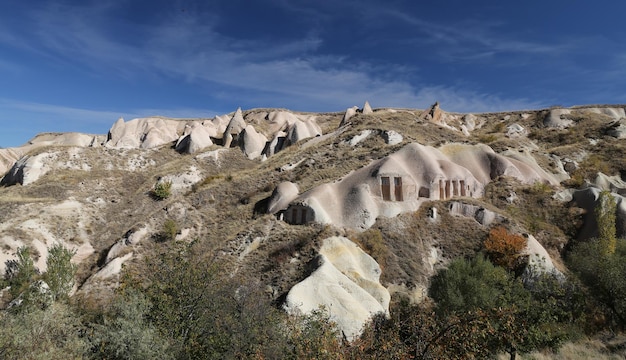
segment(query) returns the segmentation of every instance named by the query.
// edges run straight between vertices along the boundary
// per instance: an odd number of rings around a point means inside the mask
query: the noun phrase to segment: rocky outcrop
[[[224,132],[222,137],[223,141],[223,146],[227,148],[231,147],[233,139],[237,139],[237,137],[247,126],[243,117],[242,113],[241,108],[238,108],[228,124]]]
[[[599,200],[600,193],[603,189],[595,186],[590,186],[584,189],[575,191],[572,192],[572,198],[577,206],[585,210],[585,213],[583,219],[583,225],[579,232],[579,239],[588,239],[597,237],[598,233],[598,227],[595,215],[595,209]],[[614,198],[617,206],[616,209],[616,228],[617,236],[622,237],[626,236],[626,197],[615,192],[611,192],[611,194]]]
[[[178,152],[192,154],[197,152],[209,146],[213,145],[211,138],[211,133],[208,128],[203,125],[198,123],[190,126],[189,125],[185,128],[185,132],[179,139],[175,147]]]
[[[522,250],[521,254],[528,257],[528,264],[521,278],[525,281],[533,281],[538,276],[546,273],[555,275],[562,278],[563,274],[556,268],[549,254],[546,250],[537,240],[533,235],[526,235],[527,241],[526,247]]]
[[[540,181],[558,185],[557,177],[542,170],[531,157],[519,153],[503,155],[495,153],[490,147],[483,145],[448,144],[438,148],[413,143],[405,146],[398,152],[353,172],[337,182],[322,185],[305,192],[293,201],[286,210],[284,218],[288,223],[299,224],[314,222],[323,223],[360,230],[368,229],[379,216],[393,217],[401,213],[417,210],[424,201],[435,200],[445,200],[458,197],[481,197],[486,184],[500,176],[510,176],[524,183]]]
[[[352,340],[359,336],[366,322],[370,320],[373,315],[380,313],[388,314],[389,310],[390,294],[379,282],[381,270],[376,261],[360,249],[356,244],[344,237],[332,237],[324,240],[317,259],[318,266],[309,277],[294,286],[289,292],[286,299],[285,307],[288,312],[306,314],[323,308],[327,310],[331,320],[335,322],[338,328],[348,340]]]
[[[267,210],[267,213],[274,214],[281,210],[285,209],[291,201],[298,197],[299,191],[298,187],[295,183],[289,182],[280,182],[273,191],[269,199]]]
[[[351,118],[356,115],[358,111],[358,107],[357,106],[353,106],[353,107],[346,109],[346,111],[341,121],[340,126],[342,126],[346,125]]]
[[[449,204],[449,210],[452,215],[462,216],[472,218],[482,225],[484,226],[488,226],[495,222],[504,220],[502,216],[494,212],[483,207],[455,201]]]
[[[263,151],[266,147],[267,139],[263,134],[258,133],[252,125],[248,125],[244,130],[242,130],[239,136],[240,138],[240,146],[242,150],[247,157],[252,160],[261,157]]]
[[[17,161],[0,182],[0,185],[10,186],[15,184],[28,185],[38,180],[42,176],[49,172],[53,167],[51,162],[57,158],[56,153],[49,153],[45,152],[34,156],[26,156]]]
[[[368,101],[367,100],[364,104],[362,111],[363,114],[365,115],[373,113],[373,111]]]
[[[589,113],[602,114],[613,120],[618,121],[626,117],[626,114],[624,108],[570,108],[568,109],[558,108],[549,110],[543,121],[544,126],[555,128],[566,128],[575,124],[571,117],[574,112],[579,113]]]
[[[183,133],[186,123],[185,121],[152,117],[154,118],[146,118],[134,119],[126,122],[121,118],[115,123],[109,131],[108,138],[106,145],[110,147],[119,148],[138,148],[149,149],[173,143],[179,139],[179,133]]]

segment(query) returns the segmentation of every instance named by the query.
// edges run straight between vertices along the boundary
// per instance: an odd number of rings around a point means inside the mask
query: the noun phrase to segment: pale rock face
[[[521,251],[522,255],[528,256],[528,264],[521,277],[524,282],[526,283],[535,281],[538,277],[544,274],[551,274],[557,278],[557,279],[564,280],[565,276],[556,268],[549,254],[543,246],[532,235],[528,234],[527,237],[527,246]]]
[[[88,285],[91,281],[109,279],[115,276],[119,275],[122,269],[122,265],[133,257],[133,253],[132,252],[120,257],[115,258],[110,261],[99,271],[86,281]]]
[[[391,130],[387,130],[382,133],[383,140],[384,140],[386,144],[391,145],[396,145],[402,143],[403,139],[403,136],[399,133],[395,131]]]
[[[287,207],[290,202],[294,200],[298,196],[299,192],[298,186],[294,183],[290,182],[282,182],[277,185],[270,197],[267,210],[267,213],[274,214],[279,211]]]
[[[366,129],[368,130],[363,130],[360,134],[356,135],[349,140],[348,142],[350,146],[355,146],[362,141],[368,137],[373,133],[373,130]]]
[[[176,150],[182,153],[186,153],[191,154],[195,153],[209,146],[213,145],[211,138],[211,133],[208,128],[200,124],[195,124],[195,126],[187,127],[189,128],[185,133],[178,141],[176,145]]]
[[[366,101],[363,107],[362,113],[365,115],[373,113],[373,111],[368,101]]]
[[[476,127],[476,125],[477,117],[473,114],[467,114],[463,116],[462,121],[462,122],[465,127],[469,132],[473,131]]]
[[[105,145],[116,148],[140,148],[147,149],[161,146],[166,144],[175,142],[179,138],[178,131],[184,129],[185,121],[157,118],[146,118],[134,119],[126,122],[121,118],[112,126],[109,132],[108,140]]]
[[[482,225],[488,226],[495,222],[496,220],[499,221],[503,219],[501,216],[491,211],[479,206],[464,203],[460,202],[451,202],[449,209],[450,213],[453,215],[468,217],[472,218]]]
[[[167,182],[171,182],[171,190],[174,192],[183,192],[191,189],[193,185],[199,182],[203,179],[202,171],[195,166],[191,166],[184,172],[176,174],[170,174],[163,177],[159,179],[159,183]]]
[[[624,109],[625,108],[587,108],[581,110],[593,113],[594,113],[607,115],[615,120],[619,120],[625,118],[626,118],[626,113]]]
[[[231,145],[233,137],[239,135],[247,126],[243,117],[242,113],[241,108],[238,108],[228,124],[224,132],[223,137],[223,143],[224,147],[229,148]]]
[[[241,132],[240,137],[241,139],[240,146],[242,150],[247,157],[252,160],[260,157],[262,153],[265,148],[268,141],[266,137],[262,134],[258,133],[252,125],[249,125]]]
[[[49,172],[52,168],[52,162],[56,159],[57,155],[54,153],[43,153],[33,156],[26,156],[17,161],[5,176],[0,183],[0,185],[8,185],[21,184],[25,186],[30,184],[38,180],[42,176]]]
[[[520,137],[526,134],[527,133],[526,129],[519,124],[515,123],[513,124],[508,126],[506,136],[511,138]]]
[[[515,152],[507,155],[496,154],[490,147],[483,145],[448,144],[438,148],[412,143],[405,146],[395,153],[349,174],[339,181],[318,186],[298,196],[285,211],[284,218],[288,223],[297,224],[315,222],[360,230],[364,230],[370,227],[378,216],[392,217],[404,212],[416,211],[424,201],[435,200],[446,200],[457,197],[482,197],[485,184],[501,175],[512,176],[524,183],[540,181],[559,184],[554,174],[545,173],[527,154]],[[487,213],[482,221],[489,221]]]
[[[336,322],[339,329],[348,340],[353,340],[360,335],[363,327],[372,316],[378,313],[388,314],[389,308],[390,294],[379,282],[381,271],[378,264],[355,244],[345,237],[333,237],[324,240],[318,260],[320,265],[311,275],[300,283],[295,285],[288,293],[285,305],[286,310],[291,313],[296,313],[308,314],[323,307],[327,310],[332,321]]]
[[[8,148],[6,149],[0,149],[0,175],[4,175],[23,155],[23,151],[19,148]]]
[[[274,137],[270,143],[267,149],[267,151],[264,155],[268,157],[272,156],[276,153],[280,151],[284,148],[286,144],[285,141],[287,137],[287,133],[282,131],[278,131],[280,132],[275,133]]]
[[[289,144],[294,144],[302,140],[318,136],[322,134],[322,130],[316,122],[312,121],[304,121],[298,120],[291,125],[288,131],[287,135],[287,139]]]
[[[552,109],[548,113],[543,122],[546,127],[557,128],[566,128],[572,125],[573,121],[566,116],[572,113],[570,109]]]
[[[108,263],[121,255],[122,252],[129,247],[131,247],[138,244],[145,239],[148,234],[148,227],[143,227],[135,231],[129,231],[125,237],[112,246],[107,255],[105,262]]]
[[[340,126],[342,126],[346,124],[349,120],[351,118],[356,115],[358,111],[358,107],[357,106],[353,106],[353,107],[347,109],[344,115],[340,124]]]

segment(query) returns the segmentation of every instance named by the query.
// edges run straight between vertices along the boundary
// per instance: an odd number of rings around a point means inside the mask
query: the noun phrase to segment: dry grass
[[[620,343],[621,349],[614,348],[615,344],[609,343],[605,343],[599,340],[587,339],[576,342],[569,342],[563,345],[558,351],[554,352],[549,350],[543,351],[538,351],[528,354],[517,355],[519,359],[532,360],[586,360],[590,359],[599,360],[613,360],[624,359],[626,356],[626,352],[623,347],[624,343]],[[497,358],[500,360],[505,360],[509,359],[509,355],[502,354]]]

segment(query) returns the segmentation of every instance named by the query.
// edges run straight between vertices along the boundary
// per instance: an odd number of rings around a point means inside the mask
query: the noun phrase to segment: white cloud
[[[323,43],[319,37],[311,35],[298,39],[278,43],[235,39],[216,32],[211,21],[185,14],[172,17],[155,27],[143,27],[126,24],[135,33],[141,35],[140,42],[136,37],[133,43],[112,34],[110,27],[114,22],[109,17],[109,5],[93,7],[65,7],[56,5],[35,11],[31,23],[24,24],[24,28],[33,30],[23,38],[38,43],[34,51],[46,53],[49,57],[86,68],[100,76],[114,76],[137,79],[161,77],[205,84],[213,96],[258,106],[275,105],[297,107],[303,110],[339,110],[368,100],[377,106],[396,106],[403,107],[426,106],[436,99],[453,107],[470,111],[486,111],[490,109],[500,109],[508,104],[527,104],[526,100],[506,100],[496,96],[429,84],[420,89],[400,75],[415,70],[393,64],[374,66],[364,61],[358,62],[350,61],[341,54],[321,55],[316,52]],[[438,39],[451,44],[468,42],[482,44],[482,53],[461,51],[450,55],[470,57],[490,56],[492,51],[549,52],[552,48],[539,44],[506,41],[475,32],[476,36],[450,26],[436,25],[392,11],[390,14],[413,24],[429,34],[432,40]],[[60,112],[67,116],[92,116],[97,119],[114,113],[55,107],[38,107],[42,111]],[[306,8],[298,8],[293,11],[310,11]]]

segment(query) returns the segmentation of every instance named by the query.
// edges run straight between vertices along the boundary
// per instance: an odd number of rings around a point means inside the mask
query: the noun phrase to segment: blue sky
[[[0,147],[19,146],[37,133],[47,131],[76,131],[105,134],[118,117],[131,118],[155,115],[178,117],[211,117],[233,111],[237,108],[276,107],[302,111],[340,111],[368,100],[373,107],[399,107],[424,108],[438,100],[445,110],[471,112],[530,109],[559,105],[626,103],[626,27],[623,20],[626,1],[520,1],[310,0],[149,0],[73,0],[0,0]]]

